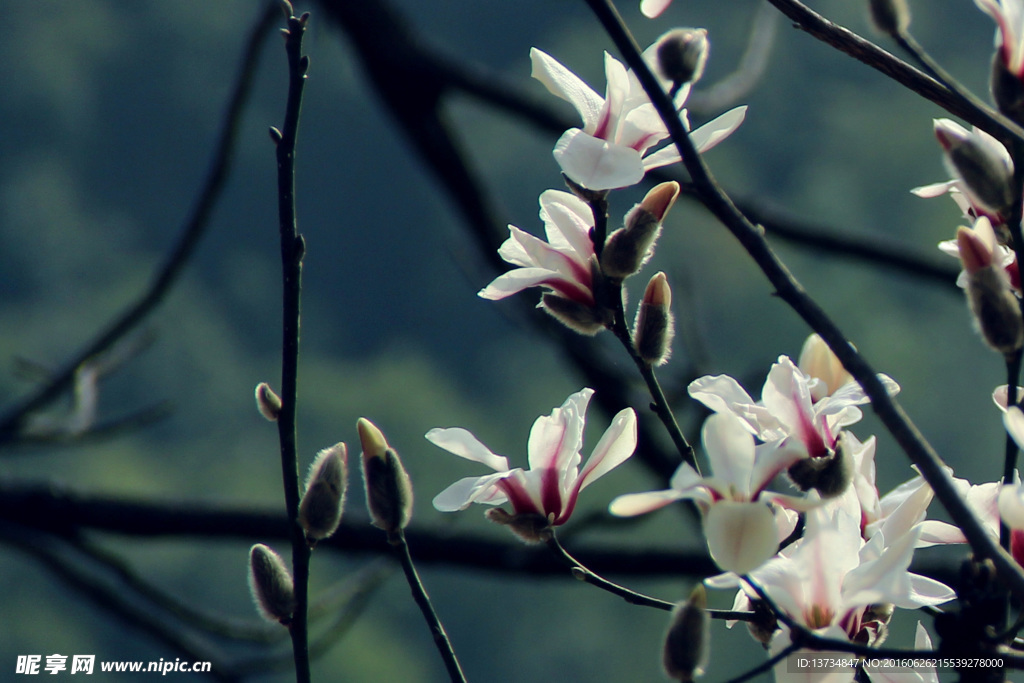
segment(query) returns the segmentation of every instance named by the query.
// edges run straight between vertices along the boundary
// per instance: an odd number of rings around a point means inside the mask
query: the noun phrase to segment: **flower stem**
[[[449,675],[450,680],[454,683],[467,683],[456,655],[444,628],[421,581],[412,559],[403,530],[399,529],[389,535],[389,541],[398,556],[414,599],[428,625],[436,647],[443,660]]]
[[[300,498],[298,468],[296,422],[302,259],[304,251],[303,240],[297,231],[295,201],[295,148],[308,60],[302,54],[302,40],[308,16],[296,17],[289,11],[285,33],[285,46],[288,59],[289,82],[284,124],[273,136],[276,146],[279,217],[283,286],[281,409],[277,422],[279,433],[283,485],[291,541],[295,599],[295,610],[289,629],[292,642],[297,683],[308,683],[311,679],[308,642],[308,587],[310,551],[298,520]]]
[[[574,577],[620,597],[630,604],[656,608],[666,611],[671,611],[675,604],[633,591],[603,578],[588,569],[565,550],[558,540],[553,529],[548,529],[546,542],[549,548],[557,554],[571,569]]]

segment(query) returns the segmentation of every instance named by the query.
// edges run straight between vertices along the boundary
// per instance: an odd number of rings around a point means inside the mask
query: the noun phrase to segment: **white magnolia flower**
[[[823,457],[834,451],[841,429],[859,421],[863,415],[856,406],[868,403],[869,399],[857,382],[849,381],[827,396],[814,401],[816,395],[820,395],[818,380],[808,377],[786,356],[780,356],[769,372],[759,401],[754,401],[735,379],[726,375],[706,376],[693,381],[688,388],[689,394],[715,412],[730,412],[743,420],[750,432],[763,442],[800,453],[805,457]],[[898,393],[900,387],[886,375],[878,375],[890,394]]]
[[[780,541],[791,533],[795,520],[781,513],[778,520],[771,502],[788,508],[805,509],[815,504],[805,499],[767,491],[767,487],[775,476],[798,459],[798,455],[777,449],[756,449],[753,437],[738,418],[728,413],[711,415],[702,426],[702,441],[713,474],[703,479],[690,464],[682,464],[673,476],[668,490],[624,495],[614,499],[609,508],[611,513],[620,516],[632,516],[652,511],[678,500],[689,499],[697,503],[704,513],[704,530],[711,556],[723,570],[744,573],[756,568],[775,554]]]
[[[606,90],[604,98],[571,71],[543,51],[533,48],[531,52],[532,76],[543,84],[553,94],[573,105],[582,117],[582,128],[573,128],[565,132],[556,144],[554,155],[563,172],[576,183],[591,190],[605,190],[634,185],[642,180],[646,171],[678,162],[682,158],[673,144],[652,152],[653,148],[670,135],[635,75],[616,59],[605,53]],[[738,107],[693,131],[691,137],[698,151],[704,151],[719,143],[739,126],[745,115],[746,107]],[[676,109],[681,109],[689,92],[690,84],[685,84],[675,96]],[[650,48],[644,55],[651,64]],[[664,82],[667,91],[672,83]]]
[[[521,516],[540,517],[549,526],[563,525],[572,514],[581,490],[630,457],[636,448],[637,424],[634,411],[628,408],[617,413],[580,472],[585,413],[594,390],[586,388],[569,397],[561,407],[535,420],[528,443],[530,469],[510,468],[506,457],[495,454],[463,428],[434,428],[425,437],[436,445],[456,455],[488,466],[497,473],[478,477],[468,477],[454,483],[435,497],[433,503],[439,511],[465,510],[471,503],[498,505],[509,502],[513,509],[512,518]]]

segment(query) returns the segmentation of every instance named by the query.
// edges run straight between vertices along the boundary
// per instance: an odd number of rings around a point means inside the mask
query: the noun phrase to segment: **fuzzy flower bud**
[[[1006,150],[997,140],[977,129],[970,132],[949,119],[939,119],[934,122],[935,134],[945,153],[945,161],[951,172],[963,181],[973,201],[983,208],[997,214],[1006,211],[1012,202],[1012,191],[1013,165]]]
[[[847,436],[845,432],[839,434],[835,450],[827,455],[818,457],[810,457],[799,460],[787,469],[787,475],[801,491],[816,490],[823,499],[833,498],[843,494],[853,479],[853,464],[847,443]]]
[[[663,652],[663,665],[668,676],[674,680],[688,682],[702,675],[708,660],[710,635],[710,618],[706,610],[707,599],[703,585],[697,584],[687,601],[678,603],[672,611],[671,621],[665,640]]]
[[[344,504],[347,480],[347,449],[345,443],[339,443],[331,447],[320,451],[310,467],[299,509],[299,522],[305,531],[307,541],[312,547],[318,541],[328,537],[336,531],[340,523]]]
[[[910,13],[905,0],[869,0],[870,15],[873,23],[880,32],[895,37],[899,36],[908,28],[910,21]]]
[[[1000,112],[1018,124],[1024,124],[1024,82],[1008,69],[1001,55],[1001,51],[997,51],[993,57],[990,81],[990,89],[994,100]]]
[[[390,447],[381,431],[371,422],[363,417],[356,422],[362,447],[362,462],[367,504],[373,524],[391,534],[397,533],[406,527],[411,519],[413,502],[413,493],[410,479],[396,451]]]
[[[673,82],[676,89],[687,83],[696,82],[702,76],[709,53],[709,43],[706,29],[681,28],[670,31],[659,38],[656,44],[657,67],[663,77]]]
[[[658,185],[650,190],[641,202],[626,215],[625,226],[615,231],[608,238],[601,253],[601,270],[607,277],[623,279],[637,273],[652,255],[654,244],[660,234],[662,222],[678,196],[681,187],[674,180]]]
[[[254,602],[262,616],[271,621],[277,621],[286,626],[290,623],[294,610],[294,587],[293,580],[282,558],[266,545],[256,544],[250,549],[249,576],[249,586]]]
[[[261,415],[269,421],[274,422],[278,420],[282,407],[282,403],[280,398],[266,382],[262,382],[255,388],[255,397],[258,409]]]
[[[1022,320],[1019,301],[1013,293],[1008,277],[1003,269],[999,268],[995,258],[995,237],[987,219],[980,218],[974,230],[962,226],[957,233],[957,244],[961,260],[967,275],[966,292],[970,308],[978,328],[987,344],[995,350],[1005,354],[1014,352],[1024,344],[1024,320]]]
[[[664,273],[660,272],[655,274],[649,282],[638,310],[633,332],[634,347],[640,357],[650,365],[662,365],[667,361],[671,353],[671,345],[674,334],[674,322],[671,310],[671,291]]]
[[[551,537],[551,521],[542,515],[525,513],[517,514],[511,514],[501,508],[492,508],[486,511],[485,516],[488,520],[500,525],[508,527],[510,531],[526,544],[533,544],[545,542]]]

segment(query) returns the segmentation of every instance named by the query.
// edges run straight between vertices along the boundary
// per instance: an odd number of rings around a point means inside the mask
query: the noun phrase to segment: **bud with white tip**
[[[255,388],[255,396],[257,407],[261,415],[269,421],[276,422],[279,418],[282,407],[282,402],[280,398],[266,382],[262,382]]]
[[[290,623],[295,608],[294,587],[293,580],[282,558],[266,545],[256,544],[250,549],[249,576],[249,587],[258,610],[268,621],[276,621],[286,626]]]
[[[910,22],[910,13],[905,0],[869,0],[869,6],[872,22],[880,32],[895,37],[899,37],[906,31]]]
[[[1020,302],[1014,294],[1004,269],[999,267],[995,259],[995,236],[987,218],[980,218],[973,229],[962,227],[957,232],[957,244],[962,263],[967,274],[966,292],[969,305],[978,329],[986,343],[995,350],[1004,354],[1016,352],[1024,343],[1024,320],[1021,315]]]
[[[405,528],[411,519],[413,502],[413,493],[410,479],[396,451],[389,446],[382,432],[371,422],[363,417],[356,422],[363,451],[362,460],[367,506],[374,525],[391,534],[396,534]]]
[[[336,531],[341,521],[347,482],[347,449],[345,443],[339,443],[331,447],[320,451],[311,466],[307,478],[305,490],[299,506],[299,521],[305,532],[307,541],[312,547],[318,541],[328,537]]]
[[[702,675],[708,660],[710,635],[710,618],[706,609],[706,593],[702,584],[698,584],[685,602],[678,603],[672,611],[671,621],[665,640],[663,652],[663,666],[669,677],[676,681],[689,682]]]

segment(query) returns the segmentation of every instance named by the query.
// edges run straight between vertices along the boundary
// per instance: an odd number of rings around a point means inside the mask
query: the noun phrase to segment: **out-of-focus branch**
[[[160,501],[82,492],[49,484],[28,484],[0,480],[0,519],[43,533],[66,535],[87,531],[137,538],[234,539],[243,542],[289,539],[287,518],[277,509],[235,506],[201,501]],[[565,578],[565,565],[544,546],[528,546],[512,540],[495,540],[492,536],[411,526],[406,532],[415,562],[520,576]],[[666,550],[662,547],[624,548],[575,542],[566,545],[588,568],[605,576],[664,577],[675,579],[681,576],[702,577],[720,573],[704,550]],[[383,535],[365,520],[346,518],[333,536],[318,543],[317,548],[352,554],[387,555],[391,552]],[[957,581],[959,563],[915,562],[915,571],[948,583]],[[573,530],[563,528],[563,540]]]
[[[0,446],[17,441],[27,418],[64,394],[72,384],[80,367],[94,357],[110,348],[141,324],[144,319],[155,310],[175,284],[195,251],[208,226],[229,174],[240,122],[253,82],[263,38],[271,27],[277,10],[276,2],[268,4],[251,33],[244,49],[240,71],[225,114],[224,122],[207,177],[177,241],[145,292],[59,368],[48,381],[0,416]]]

